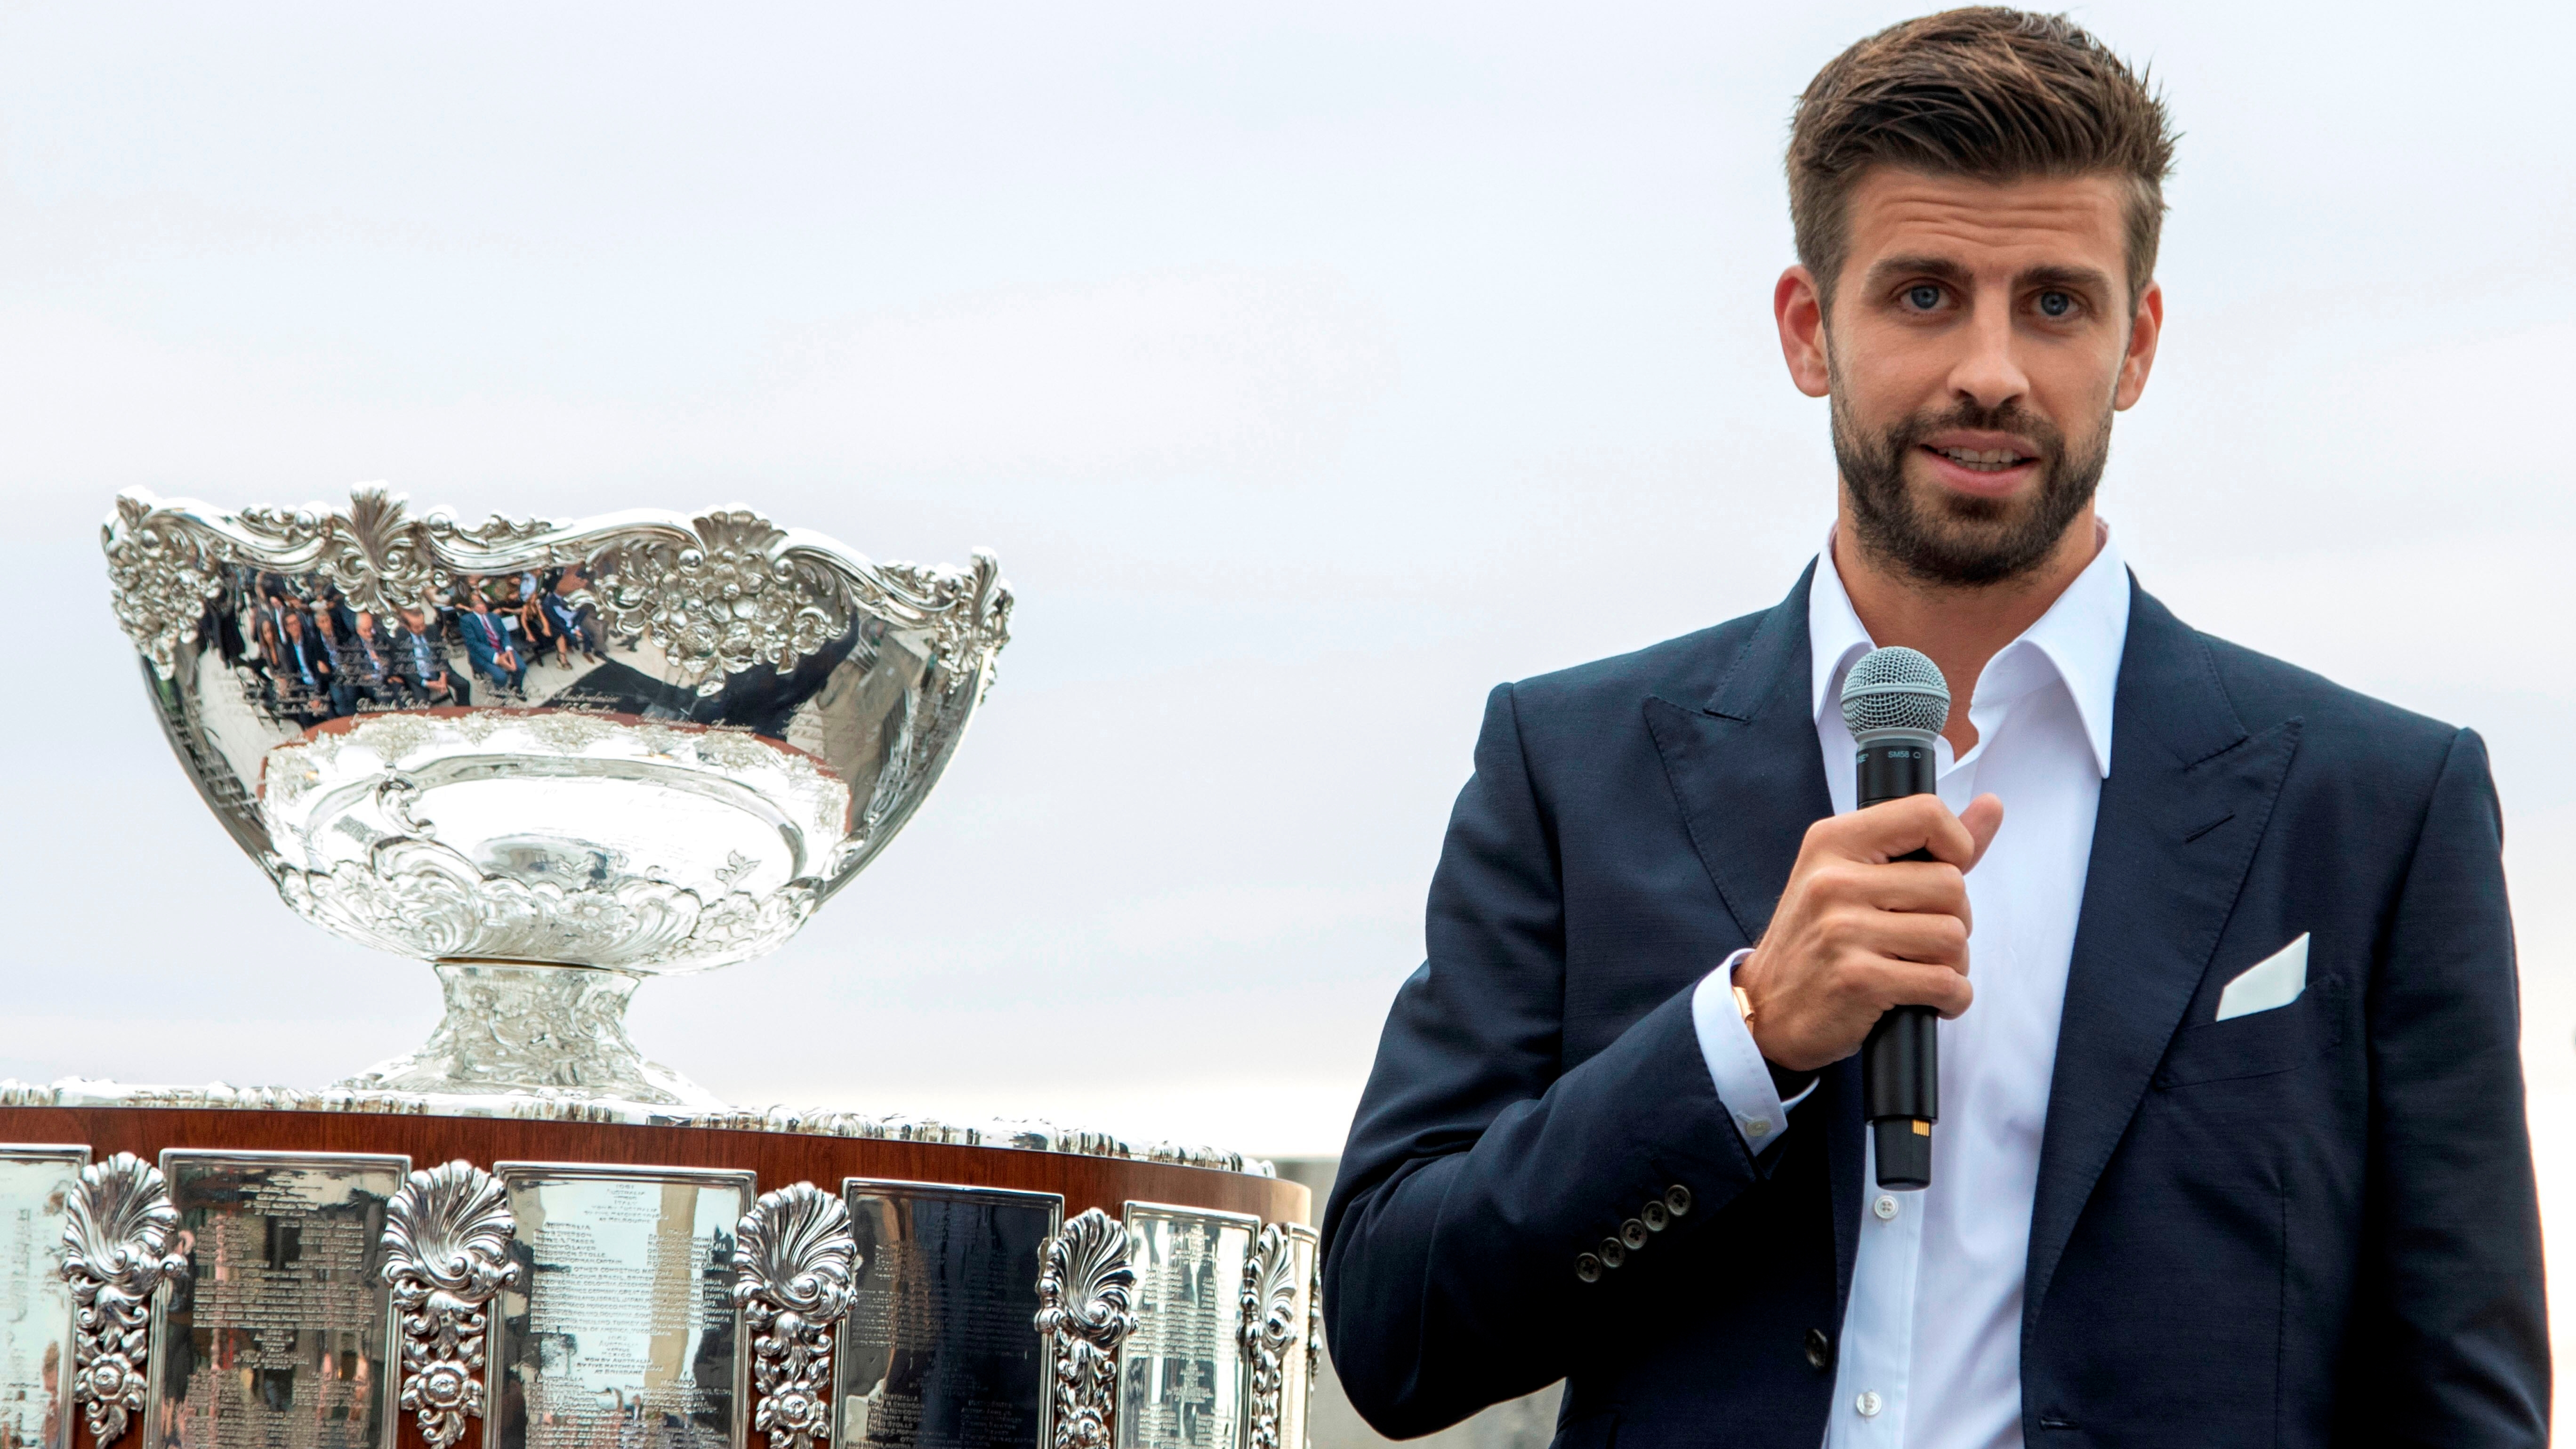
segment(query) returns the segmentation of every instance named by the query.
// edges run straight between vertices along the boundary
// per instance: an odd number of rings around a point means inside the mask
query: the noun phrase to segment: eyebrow
[[[1963,287],[1971,280],[1968,270],[1954,260],[1929,254],[1891,256],[1871,265],[1867,281],[1874,290],[1901,276],[1922,277]],[[2103,273],[2093,268],[2045,265],[2024,270],[2014,278],[2014,290],[2049,287],[2111,295],[2111,280]]]

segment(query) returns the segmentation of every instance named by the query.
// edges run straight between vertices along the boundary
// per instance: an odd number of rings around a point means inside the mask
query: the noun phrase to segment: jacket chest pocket
[[[2311,979],[2299,997],[2286,1005],[2215,1022],[2205,1019],[2211,1004],[2195,1001],[2193,1021],[2176,1031],[2152,1084],[2158,1090],[2209,1082],[2266,1076],[2295,1070],[2331,1052],[2344,1038],[2348,984],[2342,976]]]

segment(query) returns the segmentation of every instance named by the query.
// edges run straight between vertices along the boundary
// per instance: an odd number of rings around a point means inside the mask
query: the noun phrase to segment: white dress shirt
[[[2019,1364],[2023,1291],[2033,1200],[2069,963],[2089,861],[2101,781],[2110,769],[2113,696],[2128,623],[2129,579],[2106,528],[2094,560],[2037,622],[1986,665],[1969,706],[1978,743],[1961,759],[1945,739],[1937,744],[1939,795],[1954,812],[1985,792],[2001,797],[2005,821],[1969,880],[1973,1005],[1958,1019],[1939,1023],[1939,1119],[1933,1141],[1932,1186],[1920,1192],[1882,1193],[1866,1165],[1858,1255],[1836,1357],[1837,1386],[1825,1440],[1828,1449],[2004,1449],[2022,1444]],[[1855,808],[1854,745],[1838,707],[1844,673],[1873,647],[1837,572],[1829,538],[1812,583],[1809,610],[1815,728],[1836,813]],[[1703,981],[1693,998],[1696,1033],[1721,1098],[1753,1151],[1765,1151],[1790,1129],[1791,1119],[1732,1000],[1731,975],[1741,951]]]

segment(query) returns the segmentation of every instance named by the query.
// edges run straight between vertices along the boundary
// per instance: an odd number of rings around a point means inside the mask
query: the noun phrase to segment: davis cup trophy
[[[306,920],[359,943],[432,964],[445,988],[445,1017],[421,1049],[325,1088],[0,1084],[0,1427],[8,1449],[112,1449],[131,1434],[166,1449],[751,1449],[1194,1449],[1301,1449],[1320,1324],[1308,1193],[1235,1155],[1017,1122],[972,1127],[847,1109],[736,1109],[634,1049],[623,1013],[643,979],[740,963],[782,944],[889,843],[937,783],[993,679],[1012,604],[990,553],[959,569],[878,562],[743,510],[464,524],[366,486],[345,507],[218,509],[128,492],[103,529],[114,605],[168,738],[216,817]]]
[[[173,745],[212,809],[305,919],[359,943],[437,964],[447,1015],[426,1046],[342,1085],[437,1094],[521,1092],[715,1108],[709,1093],[637,1055],[623,1028],[627,1000],[643,978],[728,966],[777,947],[894,837],[940,776],[991,678],[1012,602],[988,552],[963,571],[875,564],[820,537],[781,529],[749,511],[688,517],[640,510],[574,524],[416,517],[380,489],[358,489],[346,511],[216,510],[128,493],[103,532],[117,608]]]

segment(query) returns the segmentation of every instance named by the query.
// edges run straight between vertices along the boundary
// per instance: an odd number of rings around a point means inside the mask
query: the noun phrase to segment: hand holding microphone
[[[1763,939],[1734,975],[1754,1008],[1748,1024],[1765,1059],[1791,1071],[1813,1071],[1863,1049],[1866,1107],[1878,1143],[1881,1186],[1918,1188],[1928,1183],[1929,1123],[1937,1114],[1932,1016],[1953,1017],[1968,1008],[1972,994],[1967,978],[1970,911],[1964,881],[2002,821],[2002,804],[1989,794],[1954,816],[1935,796],[1932,747],[1949,712],[1947,692],[1932,662],[1912,650],[1884,649],[1865,657],[1853,670],[1844,693],[1846,718],[1859,745],[1859,810],[1812,825]]]

